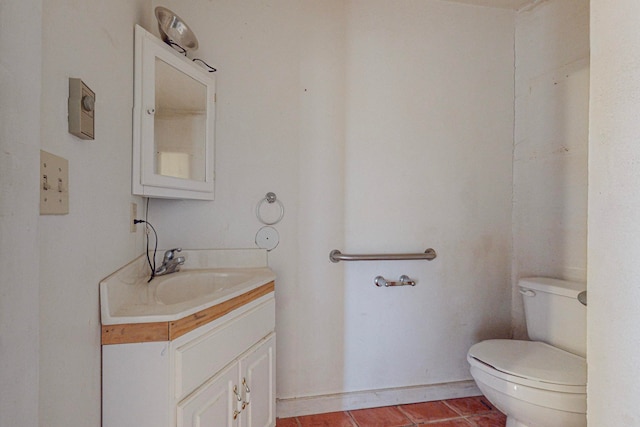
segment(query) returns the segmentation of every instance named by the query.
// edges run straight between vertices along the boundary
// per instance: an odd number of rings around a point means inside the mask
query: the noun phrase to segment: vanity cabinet
[[[103,344],[103,427],[275,427],[275,301],[272,282],[262,287],[268,291],[244,305],[224,308],[223,315],[210,322],[210,313],[216,312],[216,306],[192,315],[195,327],[185,331],[180,330],[177,338],[168,341],[150,342],[130,342],[122,344]],[[117,329],[145,328],[139,325],[115,325],[109,329],[111,334]],[[184,318],[173,322],[167,322],[167,327],[184,324]],[[154,335],[137,332],[141,339]],[[149,328],[164,327],[149,323]]]
[[[206,383],[197,391],[178,405],[177,413],[178,427],[223,426],[258,427],[266,427],[273,426],[275,396],[273,395],[275,340],[273,334],[242,357]]]
[[[185,199],[214,200],[215,79],[212,74],[176,51],[137,24],[135,30],[133,141],[132,194],[150,197]]]

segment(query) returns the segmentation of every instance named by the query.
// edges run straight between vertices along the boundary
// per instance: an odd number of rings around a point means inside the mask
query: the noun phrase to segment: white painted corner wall
[[[640,121],[637,116],[640,109],[640,44],[637,25],[640,14],[640,3],[634,0],[617,0],[614,8],[609,1],[591,0],[591,88],[589,172],[589,273],[588,344],[588,425],[593,426],[640,426],[640,383],[638,379],[638,349],[640,345],[639,311],[640,303],[640,287],[637,282],[640,275],[640,213]]]
[[[466,358],[467,349],[479,340],[509,336],[509,293],[511,245],[511,164],[513,117],[513,11],[478,7],[445,2],[367,0],[348,2],[346,50],[345,226],[345,251],[358,253],[377,252],[421,252],[432,246],[439,257],[429,262],[345,263],[343,281],[332,290],[342,293],[343,342],[342,369],[334,369],[339,378],[324,379],[324,390],[314,387],[316,392],[350,392],[451,383],[471,379]],[[372,283],[377,274],[395,280],[403,273],[419,281],[415,288],[378,289]]]
[[[515,76],[515,118],[513,166],[513,257],[512,266],[513,288],[512,311],[513,335],[518,338],[527,338],[522,298],[517,289],[518,278],[535,276],[547,276],[585,282],[586,278],[588,129],[589,89],[589,4],[583,0],[554,0],[543,2],[517,12],[515,44],[516,67]]]
[[[130,202],[138,202],[138,213],[144,212],[141,198],[131,196],[132,118],[133,94],[133,24],[152,18],[148,0],[89,0],[78,2],[67,0],[48,0],[42,2],[42,75],[33,80],[42,82],[40,133],[40,148],[67,159],[69,163],[70,213],[62,216],[39,216],[37,248],[31,256],[39,260],[39,422],[41,426],[99,426],[101,421],[101,387],[100,326],[98,285],[100,280],[143,252],[142,227],[135,233],[129,232]],[[68,133],[67,124],[68,77],[81,78],[96,94],[96,116],[95,141],[82,140]],[[38,186],[31,189],[37,196]]]
[[[40,130],[41,62],[41,0],[19,0],[0,4],[0,384],[0,426],[38,427],[39,347],[39,321],[38,300],[39,284],[38,235]],[[32,23],[25,32],[25,22]]]

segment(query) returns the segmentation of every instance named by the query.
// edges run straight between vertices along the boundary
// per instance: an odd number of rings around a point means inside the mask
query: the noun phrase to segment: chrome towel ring
[[[272,192],[268,192],[262,200],[257,204],[256,209],[256,216],[258,220],[262,223],[266,225],[273,225],[279,223],[282,219],[284,215],[284,206],[280,200],[278,200],[276,194]],[[265,205],[266,202],[269,205],[275,203],[279,206],[280,211],[276,220],[270,221],[265,220],[262,214],[261,210]]]

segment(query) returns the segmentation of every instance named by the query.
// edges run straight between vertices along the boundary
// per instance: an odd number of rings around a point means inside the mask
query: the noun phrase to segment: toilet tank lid
[[[472,346],[468,354],[475,359],[503,373],[535,381],[552,384],[575,386],[586,386],[587,374],[586,360],[581,357],[541,342],[497,339],[480,342]]]
[[[553,294],[576,298],[579,293],[586,290],[586,283],[580,282],[563,280],[554,278],[542,277],[530,277],[528,278],[523,278],[519,280],[519,286],[522,288],[530,289]]]

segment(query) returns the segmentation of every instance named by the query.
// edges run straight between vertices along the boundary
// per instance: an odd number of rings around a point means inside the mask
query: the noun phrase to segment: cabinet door
[[[177,411],[177,427],[232,427],[237,426],[236,420],[238,407],[241,402],[235,395],[241,396],[237,387],[238,371],[238,364],[234,363],[227,369],[206,383],[192,395],[178,404]]]
[[[240,360],[240,384],[245,405],[242,415],[242,427],[275,427],[275,333]]]

